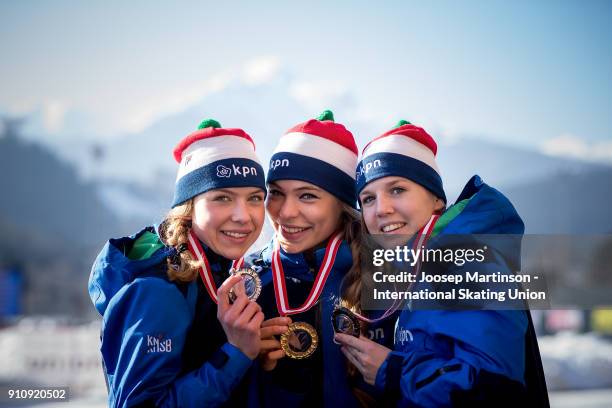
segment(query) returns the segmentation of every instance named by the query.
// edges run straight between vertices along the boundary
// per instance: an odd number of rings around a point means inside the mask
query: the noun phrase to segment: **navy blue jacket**
[[[377,391],[364,383],[360,378],[355,380],[348,377],[347,362],[338,345],[333,342],[334,333],[331,318],[332,313],[340,294],[342,279],[352,266],[352,255],[347,243],[343,242],[339,248],[334,266],[326,283],[318,304],[306,312],[290,316],[294,322],[300,321],[309,323],[317,330],[319,337],[319,347],[312,357],[301,360],[293,360],[286,357],[280,360],[274,370],[266,372],[259,368],[253,370],[249,400],[250,406],[275,406],[291,407],[312,406],[360,406],[351,388],[356,387],[373,395]],[[303,303],[309,293],[325,253],[325,247],[303,254],[288,254],[281,250],[281,259],[286,278],[287,291],[291,307],[297,307]],[[263,251],[250,257],[249,262],[259,267],[263,285],[262,293],[258,300],[267,319],[278,316],[272,280],[271,264],[273,241]],[[370,327],[369,333],[378,342],[391,347],[393,340],[393,327],[395,319],[391,318]]]
[[[109,391],[109,406],[116,407],[142,406],[185,407],[219,406],[226,403],[252,364],[251,360],[238,349],[227,342],[225,335],[216,317],[217,308],[206,292],[200,279],[187,284],[176,284],[168,280],[166,272],[166,259],[173,254],[174,249],[165,247],[158,249],[149,259],[131,260],[127,256],[135,241],[146,231],[156,232],[150,227],[132,236],[110,240],[101,251],[93,266],[89,282],[89,293],[95,307],[102,316],[101,350]],[[227,277],[229,262],[205,248],[217,286]]]
[[[528,403],[529,406],[549,406],[539,352],[529,313],[523,310],[406,310],[401,313],[396,326],[394,351],[390,354],[378,371],[375,385],[380,390],[397,396],[399,406],[503,406]],[[499,192],[485,184],[477,175],[468,182],[458,200],[465,206],[459,214],[447,222],[439,236],[454,234],[514,234],[519,237],[525,232],[523,222],[508,199]],[[507,258],[498,255],[493,265],[487,265],[503,271],[513,270],[506,264]],[[519,252],[514,247],[508,257],[519,256],[513,261],[521,263]]]

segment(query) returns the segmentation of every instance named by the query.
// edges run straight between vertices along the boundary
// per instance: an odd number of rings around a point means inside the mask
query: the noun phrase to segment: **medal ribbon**
[[[280,257],[280,244],[276,240],[272,258],[272,268],[273,282],[276,298],[277,308],[281,316],[285,316],[305,312],[315,305],[322,292],[327,279],[334,264],[336,256],[342,241],[342,233],[338,233],[329,240],[323,260],[314,281],[310,292],[306,300],[300,307],[293,309],[290,308],[288,298],[285,279],[285,275]]]
[[[413,250],[423,247],[429,239],[436,223],[440,216],[439,214],[433,214],[427,224],[422,229],[418,231],[413,247]],[[387,318],[396,311],[401,303],[399,300],[395,300],[391,307],[381,316],[375,319],[369,319],[362,315],[355,312],[350,312],[360,320],[364,321],[371,324]],[[415,273],[415,280],[420,273],[421,267],[420,257],[414,267]]]
[[[189,231],[188,246],[190,251],[202,264],[199,273],[207,291],[212,300],[217,304],[218,302],[217,293],[217,289],[207,257],[201,245],[199,240],[193,231]],[[240,259],[232,261],[232,268],[238,270],[244,265],[244,259],[241,257]]]

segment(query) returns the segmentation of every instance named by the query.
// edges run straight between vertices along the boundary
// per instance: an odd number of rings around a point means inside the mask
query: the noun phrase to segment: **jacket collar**
[[[309,280],[313,280],[320,267],[325,255],[326,246],[315,249],[312,255],[313,260],[309,263],[307,258],[311,258],[302,253],[290,254],[281,249],[280,256],[284,271],[287,276],[307,278]],[[333,268],[334,270],[338,270],[346,272],[352,265],[352,256],[350,248],[347,242],[343,240],[338,250]],[[267,265],[271,265],[272,253],[274,247],[276,243],[276,239],[274,237],[262,253],[262,258]],[[314,274],[310,273],[310,268],[315,268]]]

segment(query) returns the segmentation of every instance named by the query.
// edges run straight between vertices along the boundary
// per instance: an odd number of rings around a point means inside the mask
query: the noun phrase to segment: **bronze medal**
[[[359,337],[361,331],[361,327],[360,322],[356,315],[348,309],[344,307],[339,307],[334,310],[331,317],[333,328],[335,333],[340,333],[354,336],[355,337]]]
[[[371,319],[352,311],[345,307],[337,306],[333,312],[331,317],[333,329],[335,333],[339,333],[351,335],[359,338],[361,330],[361,321],[371,324],[380,321],[389,317],[398,309],[401,304],[399,301],[394,301],[393,305],[383,313],[380,317]],[[414,248],[424,248],[433,230],[436,223],[440,216],[437,214],[433,214],[427,224],[418,231],[414,244]],[[421,264],[419,261],[415,267],[416,275],[420,274]]]

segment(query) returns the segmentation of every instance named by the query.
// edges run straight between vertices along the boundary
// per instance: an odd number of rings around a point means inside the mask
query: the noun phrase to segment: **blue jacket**
[[[109,392],[109,406],[124,407],[146,404],[164,407],[186,407],[219,406],[228,400],[231,393],[251,366],[252,361],[238,349],[228,343],[216,318],[216,306],[201,287],[200,278],[188,284],[176,284],[168,280],[166,273],[166,260],[175,249],[162,247],[147,259],[131,260],[126,255],[144,231],[156,232],[151,226],[133,236],[110,240],[101,251],[93,266],[89,282],[89,293],[95,307],[102,316],[101,350]],[[227,272],[220,270],[221,262],[210,262],[216,279],[221,280]],[[197,337],[210,339],[202,343]]]
[[[331,318],[335,305],[340,293],[342,279],[352,266],[352,255],[347,243],[343,242],[338,251],[334,266],[326,283],[318,304],[305,313],[290,316],[294,322],[300,321],[308,323],[315,327],[319,336],[319,346],[315,354],[305,360],[293,360],[286,357],[280,360],[274,370],[266,372],[259,368],[253,371],[249,400],[250,406],[278,406],[289,407],[312,406],[360,406],[351,388],[355,386],[369,393],[376,393],[375,389],[368,386],[360,380],[356,383],[350,379],[347,370],[347,362],[338,345],[333,342],[334,333]],[[325,253],[325,248],[319,248],[309,255],[299,254],[288,254],[281,250],[281,259],[286,278],[287,291],[291,307],[297,307],[303,303],[311,288]],[[278,316],[270,266],[274,240],[263,251],[251,257],[250,262],[259,267],[263,286],[262,292],[258,300],[267,319]],[[388,319],[368,329],[376,341],[391,347],[393,339],[393,331],[394,319]]]
[[[394,348],[378,371],[375,385],[379,390],[396,395],[400,406],[474,406],[481,404],[496,406],[514,401],[529,401],[537,406],[547,406],[548,403],[539,353],[529,313],[522,310],[416,310],[403,310],[397,322]],[[439,219],[445,224],[439,235],[458,234],[514,234],[519,237],[524,231],[524,224],[509,200],[498,191],[485,184],[478,176],[474,176],[468,183],[457,201],[463,208],[451,218]],[[497,256],[495,268],[509,270],[504,257]],[[514,248],[510,252],[515,255],[520,252]],[[531,378],[535,372],[539,378]],[[448,214],[454,213],[449,207]]]

